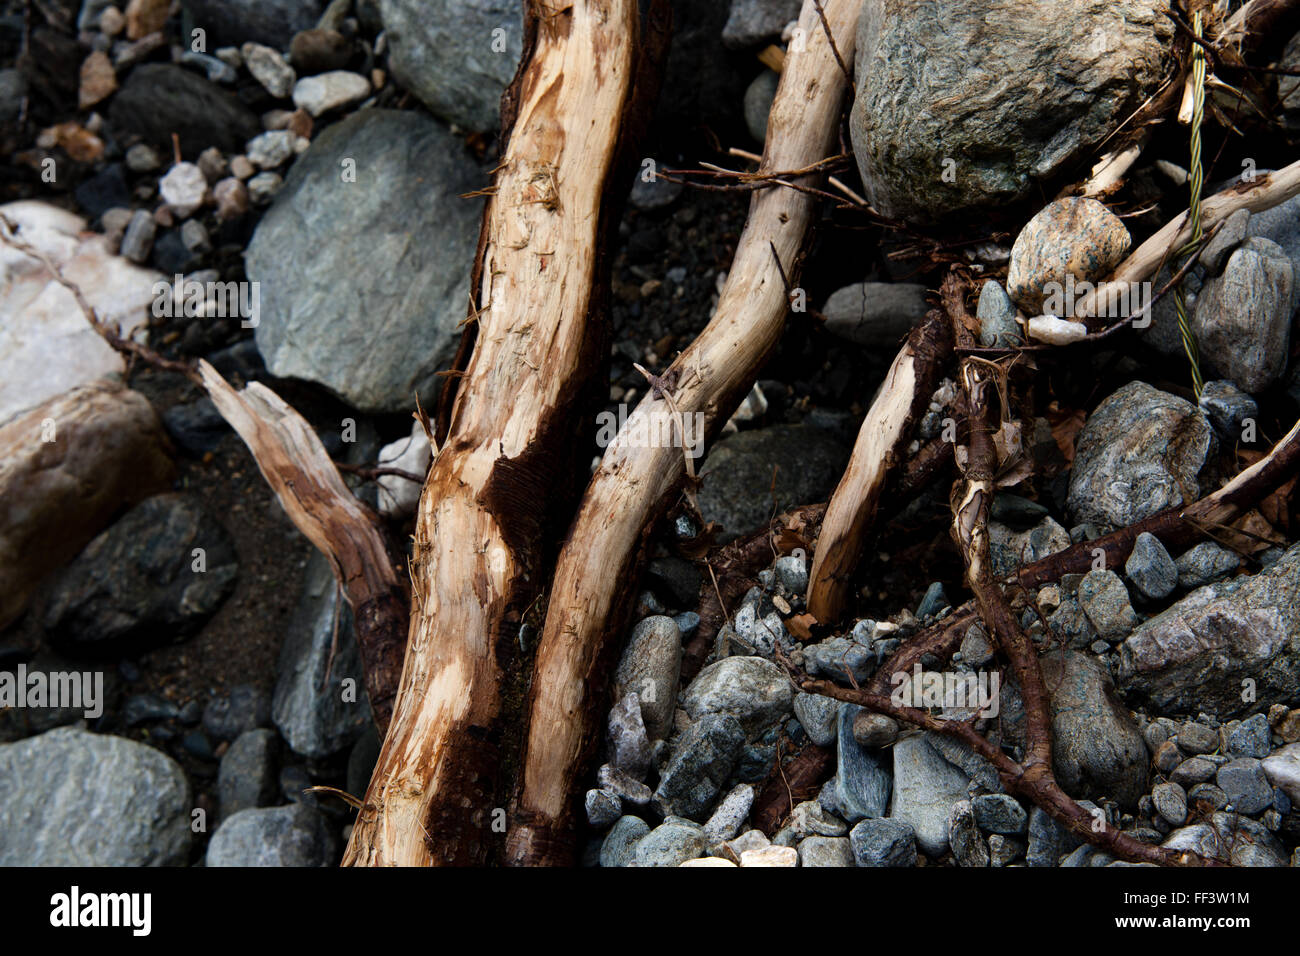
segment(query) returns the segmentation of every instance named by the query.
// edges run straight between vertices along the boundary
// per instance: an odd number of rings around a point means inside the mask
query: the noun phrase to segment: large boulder
[[[397,82],[415,94],[434,114],[467,130],[496,133],[499,122],[499,101],[502,93],[513,77],[522,53],[522,6],[509,0],[381,0],[380,9],[390,49],[389,63]]]
[[[362,411],[393,412],[414,409],[417,392],[427,408],[435,392],[435,373],[450,363],[459,341],[458,324],[465,318],[481,208],[479,201],[459,197],[482,184],[480,173],[460,142],[442,126],[414,112],[363,110],[326,129],[293,167],[275,201],[259,225],[246,253],[247,277],[262,284],[261,319],[256,331],[256,342],[271,374],[319,382]]]
[[[173,866],[187,863],[191,838],[191,790],[181,768],[161,751],[133,741],[67,727],[0,747],[0,866]]]
[[[1221,719],[1245,715],[1256,707],[1258,701],[1300,703],[1300,570],[1300,545],[1294,545],[1276,562],[1258,574],[1241,576],[1202,587],[1136,628],[1121,646],[1117,677],[1122,690],[1141,695],[1165,713],[1215,712]]]
[[[859,23],[856,58],[857,95],[850,116],[851,138],[869,200],[884,215],[929,222],[961,212],[988,210],[1037,194],[1038,186],[1092,153],[1165,79],[1174,27],[1166,0],[1039,0],[1031,5],[1015,0],[945,0],[922,4],[909,0],[866,0]]]
[[[173,473],[167,442],[155,412],[143,396],[116,383],[105,381],[78,388],[49,400],[0,427],[0,553],[0,628],[19,616],[41,577],[70,560],[122,507],[169,486]]]

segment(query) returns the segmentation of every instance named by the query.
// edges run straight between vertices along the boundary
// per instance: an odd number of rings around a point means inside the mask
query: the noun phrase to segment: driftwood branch
[[[629,436],[672,434],[669,406],[651,396],[645,397],[607,451],[587,490],[558,562],[532,685],[522,787],[515,809],[508,861],[519,864],[562,863],[572,860],[576,816],[575,783],[594,750],[605,677],[622,621],[611,582],[631,579],[645,534],[677,496],[684,473],[681,449],[636,446]],[[750,388],[763,361],[777,345],[790,306],[782,273],[792,273],[813,219],[815,198],[790,188],[757,191],[713,320],[661,377],[675,390],[674,403],[683,414],[704,413],[707,435],[714,435]],[[802,169],[833,154],[846,84],[827,36],[833,35],[843,60],[851,60],[860,5],[856,0],[831,0],[823,5],[825,28],[813,0],[805,0],[799,23],[806,38],[803,49],[789,52],[769,118],[767,140],[759,176],[771,170]]]

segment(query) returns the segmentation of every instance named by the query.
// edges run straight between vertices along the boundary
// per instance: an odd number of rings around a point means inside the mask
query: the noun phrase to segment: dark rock
[[[124,166],[120,163],[110,163],[94,175],[84,181],[75,189],[74,196],[78,205],[92,221],[98,219],[110,209],[129,207],[131,202],[130,192],[126,179]]]
[[[823,307],[826,329],[834,335],[863,346],[893,349],[927,313],[926,285],[909,283],[863,282],[840,288],[832,294]]]
[[[666,616],[653,616],[640,621],[633,631],[615,673],[615,697],[619,699],[634,691],[638,696],[647,733],[653,739],[665,739],[671,727],[673,711],[677,699],[682,653],[681,635],[675,621]]]
[[[239,569],[231,539],[223,527],[202,509],[197,499],[181,493],[169,493],[146,499],[91,542],[77,559],[57,576],[44,614],[44,626],[54,641],[84,654],[121,654],[172,642],[196,631],[230,595]]]
[[[171,150],[173,132],[178,136],[183,154],[196,156],[209,146],[217,146],[227,153],[241,153],[247,141],[262,131],[256,116],[234,96],[205,79],[181,67],[169,64],[145,64],[134,69],[121,89],[114,97],[109,110],[110,123],[119,136],[126,134],[138,136],[150,144]]]
[[[744,49],[761,44],[766,41],[779,39],[786,25],[799,18],[801,6],[799,0],[731,0],[728,18],[722,32],[722,42],[728,47],[734,49]]]
[[[211,399],[205,396],[193,402],[173,406],[165,410],[161,417],[167,432],[176,443],[187,451],[199,456],[214,449],[231,430]]]
[[[238,46],[250,41],[281,49],[288,47],[291,39],[298,31],[314,27],[324,9],[324,0],[182,0],[182,7],[196,26],[207,31],[207,44],[210,49],[229,46]]]
[[[209,842],[204,864],[209,867],[321,867],[337,865],[338,852],[337,841],[329,829],[325,817],[317,810],[304,804],[294,804],[283,807],[264,809],[250,808],[239,812],[223,821]]]
[[[217,791],[220,818],[224,819],[244,809],[268,806],[278,795],[278,770],[277,766],[279,739],[273,731],[265,729],[254,729],[241,734],[231,745],[221,759],[218,772]]]
[[[1166,598],[1178,585],[1178,571],[1173,560],[1158,538],[1146,531],[1137,536],[1132,552],[1125,564],[1125,573],[1128,577],[1146,597],[1155,600]]]
[[[911,825],[901,820],[885,818],[864,820],[855,825],[849,835],[856,864],[861,867],[910,867],[916,864],[916,844],[915,833]]]
[[[204,711],[202,719],[204,729],[218,740],[232,741],[249,731],[265,726],[270,719],[270,703],[266,696],[252,685],[245,684],[234,687],[227,693],[213,697]]]
[[[1025,810],[1014,798],[1004,794],[983,794],[975,797],[971,801],[975,819],[981,829],[990,833],[1010,835],[1027,833],[1028,817]]]
[[[1249,815],[1259,813],[1272,804],[1272,787],[1266,777],[1259,760],[1252,758],[1239,758],[1230,761],[1218,769],[1216,782],[1226,795],[1234,811]]]
[[[708,714],[693,724],[681,737],[668,764],[664,769],[655,796],[671,813],[697,820],[705,820],[732,770],[744,739],[744,732],[739,722],[728,714]]]
[[[650,827],[640,818],[633,816],[624,816],[617,821],[606,836],[601,846],[600,855],[600,867],[623,867],[632,866],[635,860],[635,849],[640,840],[650,833]]]

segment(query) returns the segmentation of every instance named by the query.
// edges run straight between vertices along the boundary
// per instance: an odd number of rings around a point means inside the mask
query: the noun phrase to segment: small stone
[[[342,69],[347,66],[355,50],[353,41],[334,29],[314,28],[295,33],[290,46],[290,60],[299,74],[304,76]]]
[[[1158,538],[1148,532],[1143,532],[1137,537],[1132,551],[1125,564],[1125,573],[1143,595],[1150,599],[1157,600],[1167,597],[1178,584],[1178,572],[1173,560]]]
[[[1227,806],[1229,801],[1225,792],[1215,784],[1208,782],[1200,782],[1188,788],[1188,803],[1190,807],[1196,807],[1202,804],[1208,805],[1211,810],[1220,810]]]
[[[773,845],[765,848],[748,850],[741,854],[740,866],[744,868],[765,867],[795,867],[798,863],[799,854],[795,847],[789,847]]]
[[[129,0],[126,7],[124,18],[127,36],[130,40],[138,40],[162,30],[166,23],[170,6],[170,0]]]
[[[863,747],[882,748],[893,744],[897,738],[900,730],[898,723],[886,715],[863,710],[857,713],[853,720],[852,731],[854,739]]]
[[[658,827],[651,831],[636,844],[635,855],[635,865],[639,867],[653,867],[678,866],[687,860],[701,856],[707,848],[702,828],[688,820],[670,816]]]
[[[683,861],[678,868],[702,868],[713,867],[734,868],[738,865],[729,860],[721,858],[711,857],[706,857]]]
[[[237,178],[231,177],[222,180],[214,185],[212,192],[217,218],[224,222],[240,218],[249,210],[249,197],[247,187]]]
[[[960,800],[953,805],[949,818],[949,838],[953,856],[961,867],[986,867],[990,865],[989,850],[979,830],[970,800]]]
[[[937,615],[946,608],[951,606],[941,582],[932,582],[928,587],[916,612],[917,620],[923,620]]]
[[[246,153],[249,160],[256,166],[265,170],[276,169],[294,155],[294,135],[286,130],[265,132],[247,142]]]
[[[334,109],[352,104],[365,98],[370,92],[370,83],[364,76],[346,71],[337,70],[299,80],[293,88],[293,101],[297,107],[307,110],[314,118]]]
[[[703,819],[713,806],[723,785],[732,773],[744,740],[744,732],[739,722],[729,714],[707,714],[693,724],[681,737],[668,764],[663,771],[655,796],[670,812],[696,819]]]
[[[1272,804],[1272,786],[1266,776],[1261,762],[1253,758],[1240,758],[1230,761],[1219,768],[1215,782],[1226,794],[1230,804],[1235,811],[1248,815],[1260,812]]]
[[[803,557],[791,555],[778,558],[774,564],[777,580],[788,593],[802,596],[808,587],[808,572],[806,562]]]
[[[155,150],[145,143],[137,143],[128,149],[125,155],[125,161],[128,169],[137,173],[144,173],[154,171],[161,167],[161,160]]]
[[[263,205],[270,202],[283,185],[282,177],[274,172],[261,172],[251,178],[247,184],[249,199],[256,205]]]
[[[643,806],[649,803],[653,795],[649,787],[620,769],[605,763],[598,769],[597,780],[599,788],[610,791],[626,802],[639,806]]]
[[[771,845],[771,842],[763,832],[755,829],[751,829],[730,840],[716,846],[710,851],[712,856],[727,858],[738,863],[740,858],[740,854],[747,850],[761,848]]]
[[[644,724],[639,696],[633,692],[624,695],[610,712],[608,722],[610,761],[613,765],[639,780],[644,780],[652,765],[650,742]]]
[[[156,224],[152,215],[144,210],[136,210],[123,236],[119,252],[125,258],[143,265],[148,259],[155,239]]]
[[[896,819],[886,818],[860,821],[850,832],[850,841],[857,865],[863,867],[910,867],[915,865],[917,860],[915,834],[910,824]]]
[[[998,281],[991,278],[984,283],[978,303],[976,316],[980,323],[980,344],[984,347],[1008,348],[1023,344],[1021,329],[1016,320],[1017,310]]]
[[[636,845],[651,832],[647,823],[636,816],[624,816],[619,819],[610,830],[602,843],[599,857],[601,867],[624,867],[634,865]]]
[[[827,812],[817,800],[808,800],[797,805],[790,815],[789,825],[799,837],[803,837],[812,835],[837,837],[844,836],[850,829],[845,822]]]
[[[621,801],[618,796],[610,791],[602,789],[593,789],[587,791],[585,798],[585,806],[588,822],[597,829],[603,829],[615,823],[621,816]]]
[[[1220,730],[1220,752],[1234,756],[1241,757],[1263,758],[1269,755],[1271,748],[1271,729],[1265,714],[1256,714],[1244,720],[1232,722]]]
[[[1064,826],[1055,820],[1039,807],[1034,807],[1030,812],[1026,858],[1027,865],[1033,867],[1058,866],[1062,854],[1073,848],[1077,842],[1076,838],[1066,830]]]
[[[256,168],[246,156],[241,154],[233,157],[230,162],[230,172],[232,176],[240,180],[246,180],[253,176],[256,172]]]
[[[278,776],[276,764],[279,750],[279,737],[270,729],[253,729],[245,732],[235,739],[220,761],[217,782],[219,816],[224,819],[244,809],[269,806],[278,794]]]
[[[200,168],[192,163],[182,162],[174,165],[159,182],[159,189],[162,199],[170,206],[177,217],[181,219],[187,218],[200,208],[207,198],[208,186],[206,177]]]
[[[994,867],[1004,867],[1025,855],[1025,842],[999,834],[992,834],[988,838],[990,865]]]
[[[1210,754],[1217,749],[1219,744],[1218,737],[1214,730],[1196,722],[1189,721],[1179,726],[1177,734],[1177,743],[1181,750],[1191,755]]]
[[[81,66],[78,99],[78,108],[83,110],[91,108],[111,95],[117,88],[116,72],[109,57],[103,52],[95,51],[88,56]]]
[[[1186,794],[1181,786],[1176,783],[1171,782],[1158,784],[1152,790],[1152,800],[1155,808],[1162,818],[1172,825],[1179,826],[1186,821],[1188,809]]]
[[[1003,794],[982,794],[973,798],[971,803],[978,827],[986,832],[1005,835],[1025,834],[1028,826],[1028,816],[1025,810],[1013,797]]]
[[[1295,804],[1300,804],[1300,744],[1293,743],[1283,747],[1263,760],[1262,768],[1269,782],[1284,793]]]
[[[1158,746],[1152,760],[1152,765],[1158,772],[1167,775],[1175,771],[1182,763],[1186,762],[1183,754],[1173,741],[1167,740]]]
[[[851,842],[848,838],[840,837],[810,836],[801,841],[797,848],[798,865],[802,867],[852,867],[856,865]]]
[[[210,184],[214,184],[229,175],[229,165],[220,149],[211,147],[202,152],[197,159],[196,163]]]
[[[1082,323],[1059,318],[1054,316],[1043,315],[1030,318],[1027,323],[1027,331],[1030,338],[1051,345],[1068,345],[1086,338],[1088,331],[1086,326]]]
[[[742,102],[742,109],[746,127],[752,138],[759,143],[765,143],[768,119],[779,81],[779,75],[769,69],[761,72],[747,87]]]
[[[846,703],[840,706],[837,731],[838,742],[837,772],[822,793],[827,799],[822,801],[824,807],[851,823],[867,818],[883,817],[890,799],[891,775],[877,756],[864,748],[855,740],[852,730],[855,718],[862,708]]]
[[[1140,622],[1131,605],[1128,592],[1121,578],[1111,570],[1094,570],[1085,575],[1079,586],[1078,593],[1085,614],[1101,636],[1112,643],[1122,640]]]
[[[122,33],[126,25],[125,14],[115,6],[106,6],[100,16],[98,23],[101,33],[109,37],[115,37]]]
[[[974,623],[967,631],[960,648],[962,660],[972,667],[978,669],[993,660],[994,652],[983,626]]]
[[[839,702],[834,699],[818,695],[801,692],[796,693],[793,704],[793,711],[799,722],[811,741],[819,747],[832,747],[836,739]]]
[[[183,223],[181,230],[181,239],[186,249],[197,254],[201,255],[211,251],[211,242],[207,230],[198,219],[190,219]]]
[[[1211,381],[1204,384],[1198,404],[1220,436],[1232,444],[1242,440],[1244,424],[1247,420],[1256,420],[1259,413],[1258,405],[1254,398],[1229,381]]]
[[[832,294],[823,307],[826,330],[839,337],[866,347],[895,347],[898,339],[907,334],[927,314],[926,286],[918,283],[865,282],[843,287]]]
[[[1131,243],[1131,238],[1122,221],[1099,202],[1091,198],[1067,197],[1050,203],[1030,220],[1018,236],[1013,246],[1007,280],[1009,297],[1029,314],[1047,313],[1062,318],[1073,318],[1073,311],[1066,300],[1072,297],[1075,280],[1094,281],[1111,272],[1122,260]]]
[[[793,697],[790,681],[778,666],[760,657],[728,657],[704,668],[682,694],[681,705],[693,719],[714,714],[729,714],[735,717],[748,732],[755,734],[791,712]]]
[[[743,783],[733,789],[718,805],[704,826],[704,834],[707,844],[711,846],[732,839],[738,832],[749,812],[755,796],[755,789],[751,784]]]
[[[296,73],[276,50],[260,44],[249,42],[243,44],[240,51],[245,65],[256,80],[276,99],[286,99],[295,88]]]
[[[238,82],[239,76],[238,72],[219,58],[190,50],[186,50],[181,56],[177,62],[183,66],[196,68],[202,72],[210,83],[228,85],[232,86]]]
[[[615,673],[615,696],[620,698],[630,692],[636,692],[640,699],[643,718],[648,735],[653,739],[666,738],[671,728],[673,708],[677,699],[682,648],[680,632],[674,620],[665,616],[654,616],[642,620],[634,628]]]
[[[1211,583],[1240,567],[1240,558],[1234,553],[1211,541],[1207,541],[1200,544],[1181,555],[1175,562],[1178,571],[1180,587],[1191,590]]]

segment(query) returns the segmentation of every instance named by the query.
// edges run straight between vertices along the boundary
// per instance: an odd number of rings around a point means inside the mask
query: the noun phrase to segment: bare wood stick
[[[847,468],[829,502],[811,572],[806,600],[809,611],[820,623],[833,623],[843,615],[865,537],[872,525],[887,479],[896,464],[901,462],[915,423],[925,411],[934,391],[943,362],[951,352],[952,342],[946,321],[938,310],[932,310],[923,322],[914,329],[893,362],[863,422]]]
[[[636,0],[577,0],[560,8],[529,5],[527,51],[509,95],[517,97],[517,113],[484,218],[475,345],[450,414],[448,435],[425,483],[417,518],[414,562],[414,609],[398,704],[344,859],[345,865],[473,864],[488,861],[500,846],[492,826],[495,808],[505,806],[499,773],[506,748],[502,686],[521,621],[544,582],[545,543],[577,485],[579,444],[571,440],[591,401],[606,339],[600,295],[604,243],[614,206],[604,200],[620,172],[619,149],[629,128],[642,43],[658,48],[657,37],[640,33]]]
[[[645,531],[676,495],[684,472],[680,448],[636,447],[631,436],[671,434],[668,403],[645,397],[609,448],[585,495],[558,562],[531,690],[523,778],[508,846],[508,863],[557,863],[572,860],[576,803],[573,785],[594,748],[597,713],[603,703],[603,681],[622,624],[613,597],[624,589],[610,584],[630,579]],[[753,195],[748,219],[713,320],[663,375],[682,414],[704,413],[710,436],[717,432],[751,386],[762,362],[777,344],[790,305],[782,272],[791,272],[813,218],[814,198],[792,189],[768,189]],[[834,0],[824,5],[825,30],[812,0],[805,0],[799,22],[806,38],[803,50],[789,51],[770,116],[761,172],[803,168],[828,156],[832,150],[846,86],[827,37],[832,33],[843,58],[851,61],[860,3],[855,0]]]
[[[201,359],[197,366],[201,382],[221,414],[248,446],[261,472],[296,527],[328,558],[335,576],[353,610],[356,635],[363,662],[371,708],[381,733],[388,725],[402,664],[408,619],[408,602],[373,516],[344,483],[311,425],[269,388],[255,382],[236,392],[209,363]]]

